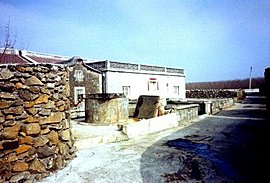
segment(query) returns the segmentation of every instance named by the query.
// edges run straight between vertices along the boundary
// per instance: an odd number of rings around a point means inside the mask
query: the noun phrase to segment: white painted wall
[[[174,98],[185,99],[185,78],[184,76],[174,75],[159,75],[153,74],[137,73],[133,73],[117,72],[107,71],[106,74],[107,93],[123,93],[123,91],[122,87],[125,86],[130,86],[130,99],[136,99],[141,95],[160,95],[163,97],[170,98]],[[150,81],[154,81],[158,82],[158,89],[156,92],[152,92],[148,90],[148,84]],[[174,94],[174,86],[179,86],[179,95]],[[157,80],[151,80],[150,78],[154,79],[155,78]]]

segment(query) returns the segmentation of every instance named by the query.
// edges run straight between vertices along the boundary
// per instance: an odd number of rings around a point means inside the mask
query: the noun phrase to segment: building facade
[[[141,95],[159,95],[165,98],[174,98],[182,100],[185,100],[185,77],[183,69],[163,67],[157,66],[137,64],[119,62],[117,61],[112,61],[104,60],[106,61],[88,62],[86,64],[91,67],[102,72],[102,87],[104,93],[124,93],[130,100],[137,99]]]
[[[79,116],[84,116],[85,110],[85,102],[84,100],[80,101],[80,96],[86,94],[88,94],[101,93],[102,89],[101,90],[102,77],[101,72],[95,69],[88,66],[84,63],[82,59],[74,57],[71,60],[59,63],[68,66],[69,72],[70,95],[73,102],[73,107],[76,111],[76,115]]]

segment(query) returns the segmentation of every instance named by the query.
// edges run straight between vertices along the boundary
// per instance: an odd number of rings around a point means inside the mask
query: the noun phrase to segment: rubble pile
[[[69,93],[68,74],[65,68],[56,65],[44,64],[38,65],[1,65],[0,68],[0,182],[33,182],[49,175],[50,172],[64,167],[69,159],[74,157],[73,141],[70,128],[69,111],[70,103],[68,99]]]

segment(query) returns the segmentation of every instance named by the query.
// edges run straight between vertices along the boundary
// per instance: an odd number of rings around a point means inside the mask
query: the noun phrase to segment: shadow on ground
[[[208,117],[166,137],[158,141],[147,149],[142,155],[141,160],[140,171],[143,182],[234,182],[268,182],[268,175],[265,166],[268,167],[269,154],[267,150],[268,138],[267,134],[269,127],[266,120],[258,119],[265,117],[265,109],[251,109],[245,110],[244,104],[241,109],[222,111],[215,117]],[[223,118],[220,116],[234,116],[233,119],[227,118]],[[252,102],[248,101],[247,103],[255,103],[253,98]],[[243,117],[250,117],[250,119],[243,119]],[[249,108],[254,106],[250,104]]]

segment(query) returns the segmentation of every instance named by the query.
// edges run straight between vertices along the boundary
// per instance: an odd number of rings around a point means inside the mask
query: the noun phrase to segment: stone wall
[[[207,99],[201,98],[203,99],[193,98],[189,98],[186,103],[193,104],[199,104],[200,108],[199,110],[199,114],[214,114],[220,111],[221,110],[225,109],[234,105],[235,100],[232,98],[225,98],[211,99]]]
[[[33,182],[49,175],[50,172],[61,168],[65,166],[68,160],[72,158],[74,153],[72,136],[70,128],[69,111],[70,102],[68,98],[70,91],[68,83],[68,74],[65,68],[59,66],[45,64],[47,65],[1,65],[0,68],[0,182]]]
[[[70,87],[70,95],[73,101],[74,102],[75,102],[74,89],[74,87],[84,87],[85,89],[85,94],[89,94],[100,93],[101,91],[101,83],[100,79],[101,75],[99,72],[96,72],[87,68],[82,62],[77,62],[76,64],[70,67],[69,75]],[[81,80],[76,79],[76,71],[82,71],[82,76]]]
[[[211,109],[210,111],[206,111],[206,113],[210,114],[214,114],[219,112],[220,111],[229,107],[232,107],[234,104],[234,100],[231,98],[227,98],[229,99],[216,99],[216,100],[214,99],[208,102],[208,105],[209,103]],[[206,109],[208,108],[206,105]]]
[[[197,118],[198,118],[199,109],[199,105],[197,104],[193,104],[189,105],[179,106],[175,107],[174,111],[177,115],[178,120],[179,124],[179,126],[182,122],[186,122],[194,120]]]
[[[237,92],[236,91],[222,90],[190,90],[186,91],[186,98],[234,98],[238,96]]]

